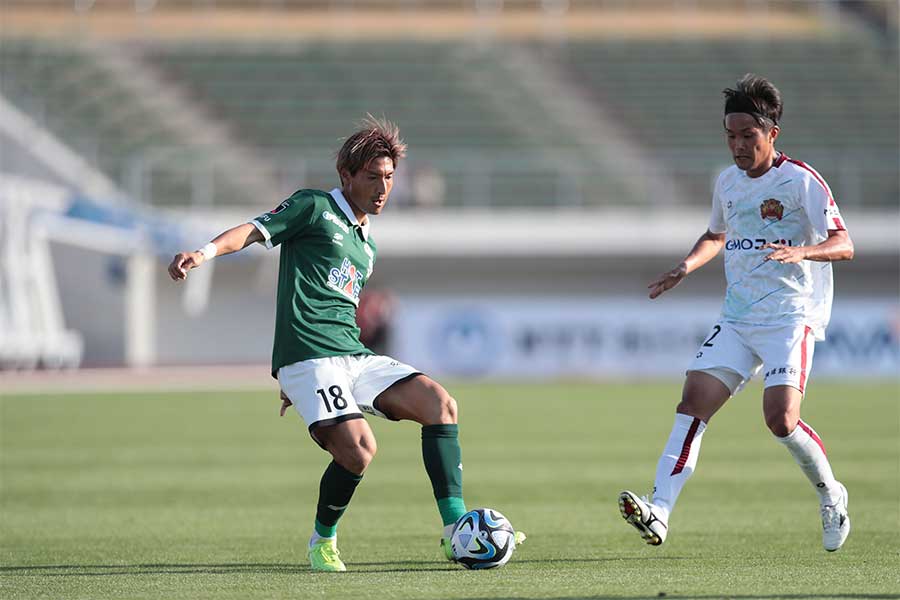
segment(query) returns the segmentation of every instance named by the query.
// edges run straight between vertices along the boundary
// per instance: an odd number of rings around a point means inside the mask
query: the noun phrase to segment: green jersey
[[[361,226],[339,188],[328,193],[317,190],[300,190],[271,211],[251,221],[263,235],[268,249],[281,244],[281,251],[276,303],[276,316],[272,363],[272,374],[277,377],[277,370],[283,366],[305,360],[324,357],[374,353],[361,344],[355,316],[361,290],[372,273],[376,251],[374,243],[368,236],[369,223]]]

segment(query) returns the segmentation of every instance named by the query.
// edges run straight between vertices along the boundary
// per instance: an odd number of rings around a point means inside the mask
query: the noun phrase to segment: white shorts
[[[718,378],[735,394],[759,371],[764,370],[764,387],[788,385],[803,393],[811,369],[815,342],[814,333],[810,327],[801,325],[749,326],[719,320],[701,346],[687,371],[705,371]]]
[[[386,356],[376,355],[349,355],[306,360],[281,367],[276,374],[282,391],[290,400],[297,411],[308,426],[310,433],[318,426],[329,425],[356,418],[363,418],[363,412],[393,420],[391,416],[384,414],[375,404],[375,398],[392,384],[421,373],[410,366]]]

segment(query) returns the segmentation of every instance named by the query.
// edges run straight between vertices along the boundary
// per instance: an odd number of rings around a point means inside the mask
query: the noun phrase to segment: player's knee
[[[682,414],[707,420],[712,416],[705,413],[708,412],[704,402],[700,401],[695,397],[687,395],[684,395],[676,408],[676,413]]]
[[[453,424],[457,423],[457,404],[454,398],[441,386],[437,382],[429,381],[427,384],[427,401],[421,404],[422,408],[418,419],[421,424],[425,425],[448,424]]]
[[[448,393],[446,391],[442,391],[443,393],[439,395],[440,424],[453,424],[457,423],[457,404],[454,398]]]
[[[374,437],[368,436],[353,443],[330,449],[332,455],[336,462],[349,471],[358,474],[362,474],[367,468],[372,461],[377,451],[377,444]]]
[[[765,415],[766,425],[775,436],[780,437],[785,437],[791,433],[797,425],[797,419],[785,412],[777,412]]]
[[[708,422],[717,411],[727,400],[730,395],[728,388],[722,382],[710,375],[701,372],[691,371],[686,379],[682,392],[681,400],[676,409],[677,413],[689,415]]]

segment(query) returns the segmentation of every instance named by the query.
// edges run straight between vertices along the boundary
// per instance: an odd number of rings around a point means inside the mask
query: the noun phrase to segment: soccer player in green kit
[[[452,560],[448,539],[455,521],[466,512],[462,491],[462,469],[455,401],[442,386],[410,366],[385,356],[377,355],[361,344],[355,318],[360,292],[372,273],[377,249],[370,235],[369,215],[380,215],[392,190],[394,171],[406,150],[395,124],[369,117],[339,150],[336,165],[342,187],[330,191],[300,190],[269,212],[226,231],[198,251],[177,254],[168,269],[173,280],[185,280],[187,272],[215,256],[236,252],[258,241],[270,248],[281,244],[272,371],[281,387],[281,416],[292,404],[309,427],[310,436],[334,458],[322,475],[314,529],[307,550],[312,569],[320,571],[346,571],[336,546],[336,528],[376,451],[376,440],[362,413],[394,420],[412,420],[422,425],[422,454],[444,527],[441,544],[448,559]]]

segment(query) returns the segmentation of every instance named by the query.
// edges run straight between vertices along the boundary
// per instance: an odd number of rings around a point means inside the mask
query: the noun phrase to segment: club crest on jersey
[[[784,210],[784,206],[779,200],[773,199],[768,199],[762,202],[760,206],[760,212],[762,220],[773,221],[780,220],[783,218]]]
[[[352,264],[348,258],[344,258],[340,268],[332,268],[329,273],[328,286],[344,295],[357,304],[363,281],[363,274],[357,270],[356,266]]]

